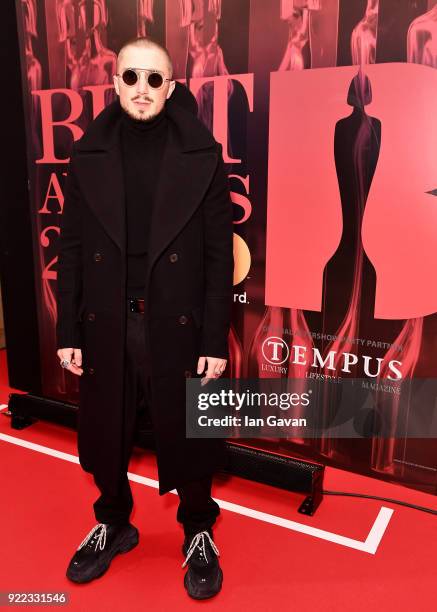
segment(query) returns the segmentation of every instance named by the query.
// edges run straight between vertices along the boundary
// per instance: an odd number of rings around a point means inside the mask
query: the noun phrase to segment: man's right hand
[[[70,362],[69,366],[65,368],[74,374],[78,375],[82,375],[83,371],[82,364],[82,354],[81,349],[77,348],[61,348],[63,349],[58,349],[57,354],[61,362],[62,360],[66,360]]]

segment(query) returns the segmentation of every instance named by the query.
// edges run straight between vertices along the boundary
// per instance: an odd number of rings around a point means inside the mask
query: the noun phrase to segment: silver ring
[[[70,361],[63,359],[60,363],[61,367],[66,368],[70,365]]]

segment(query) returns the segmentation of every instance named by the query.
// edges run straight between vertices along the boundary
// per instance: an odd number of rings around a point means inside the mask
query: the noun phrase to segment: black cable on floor
[[[353,493],[336,491],[322,490],[323,495],[333,495],[342,496],[357,497],[376,500],[396,504],[417,510],[437,515],[437,510],[425,507],[420,506],[413,504],[390,498],[376,496],[357,493]]]

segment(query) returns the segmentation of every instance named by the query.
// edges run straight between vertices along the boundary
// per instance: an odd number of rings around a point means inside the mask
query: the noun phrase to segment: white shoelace
[[[205,536],[207,536],[213,550],[218,557],[220,555],[219,551],[211,537],[208,531],[203,531],[198,533],[194,536],[188,549],[186,558],[181,567],[185,567],[192,554],[193,554],[197,546],[199,546],[206,561],[208,563],[205,546]]]
[[[98,529],[102,529],[101,530],[97,538],[96,543],[95,549],[96,551],[99,545],[101,550],[103,550],[105,546],[106,542],[107,525],[102,523],[98,523],[89,533],[81,543],[77,550],[79,550],[88,543]]]

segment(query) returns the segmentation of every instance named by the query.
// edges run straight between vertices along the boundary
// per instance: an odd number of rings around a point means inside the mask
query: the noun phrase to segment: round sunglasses
[[[164,85],[165,81],[171,81],[171,79],[165,77],[165,76],[161,71],[147,69],[127,68],[121,74],[117,73],[116,76],[121,76],[123,82],[126,86],[131,87],[135,85],[140,78],[140,73],[144,72],[148,73],[147,80],[149,86],[154,89],[160,89]]]

